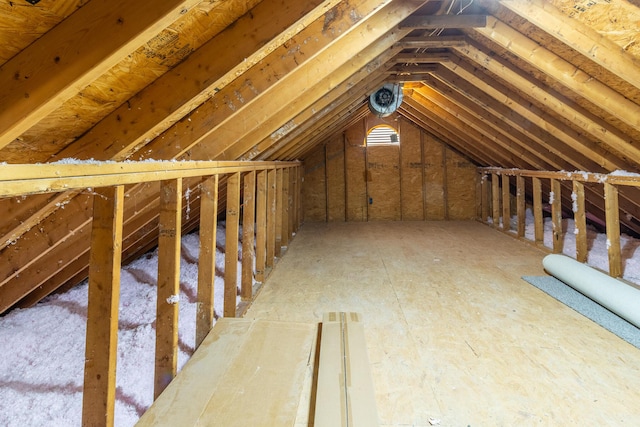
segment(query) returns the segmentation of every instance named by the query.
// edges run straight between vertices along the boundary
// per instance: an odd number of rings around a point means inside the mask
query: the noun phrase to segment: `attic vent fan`
[[[385,117],[395,112],[402,102],[403,96],[402,86],[399,84],[394,84],[389,83],[385,84],[369,96],[369,101],[368,103],[370,111],[379,117]]]

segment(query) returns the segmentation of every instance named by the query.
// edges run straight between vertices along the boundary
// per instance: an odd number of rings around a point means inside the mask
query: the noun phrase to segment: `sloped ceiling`
[[[480,165],[533,169],[607,172],[619,169],[640,173],[640,9],[636,3],[623,0],[392,0],[252,0],[155,0],[149,3],[118,0],[0,0],[0,162],[32,164],[71,158],[103,160],[184,159],[232,159],[277,160],[303,159],[308,151],[367,114],[366,97],[384,82],[404,82],[405,98],[399,113]],[[88,263],[86,241],[91,214],[91,193],[32,196],[0,200],[0,210],[7,213],[0,221],[0,292],[4,297],[0,313],[18,301],[30,303],[58,287],[77,283],[85,277]],[[125,260],[153,247],[157,211],[130,208]],[[640,233],[640,193],[621,188],[621,221],[626,229]],[[127,189],[140,206],[153,206],[155,193],[144,185]],[[588,209],[595,219],[602,216],[604,202],[597,190],[588,188]],[[185,223],[193,228],[197,217]]]

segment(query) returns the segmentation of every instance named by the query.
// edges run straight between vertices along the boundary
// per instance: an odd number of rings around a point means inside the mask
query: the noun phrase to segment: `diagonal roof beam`
[[[560,83],[635,129],[640,131],[640,106],[560,57],[491,15],[487,20],[487,26],[483,28],[475,28],[474,30],[482,35],[551,77]],[[640,153],[640,147],[632,147],[636,154]],[[633,70],[637,73],[637,67]]]
[[[492,79],[491,84],[491,89],[494,96],[482,90],[478,85],[486,88],[484,80],[476,75],[474,80],[462,78],[445,67],[442,67],[435,76],[449,88],[458,93],[450,95],[458,99],[466,98],[478,106],[480,111],[486,111],[500,118],[504,123],[508,125],[514,134],[522,134],[520,139],[527,141],[527,145],[539,153],[549,156],[553,156],[554,160],[549,162],[556,169],[575,169],[593,171],[603,171],[598,164],[584,155],[581,150],[575,149],[558,138],[555,134],[562,134],[560,129],[555,132],[548,132],[542,126],[546,124],[535,114],[537,110],[513,93],[503,96],[500,102],[495,96],[499,93],[496,87],[499,84]],[[565,163],[559,163],[557,157],[563,158],[563,162],[572,162],[571,168]],[[430,81],[430,86],[439,85],[434,81]],[[502,93],[506,93],[505,87]],[[525,112],[527,116],[520,114]]]
[[[576,19],[572,19],[561,12],[550,2],[541,0],[516,1],[512,0],[505,0],[498,2],[503,6],[519,15],[530,22],[604,68],[615,74],[640,90],[640,62],[625,51],[622,47]]]
[[[501,112],[508,109],[485,96],[479,103],[464,94],[475,89],[469,84],[464,84],[460,87],[450,85],[445,81],[433,76],[426,76],[425,84],[466,112],[491,128],[490,132],[496,135],[500,134],[505,138],[514,142],[525,150],[528,154],[536,157],[536,162],[544,161],[543,167],[538,166],[539,169],[552,169],[559,170],[568,168],[569,164],[563,157],[543,146],[511,124]],[[425,89],[416,89],[420,94]]]
[[[507,160],[498,152],[489,147],[480,148],[481,145],[472,135],[466,136],[462,133],[458,132],[444,120],[436,116],[424,104],[414,100],[409,93],[399,108],[400,113],[411,121],[449,146],[466,156],[481,164],[492,165],[490,164],[507,165]]]
[[[428,108],[433,111],[439,111],[451,117],[455,117],[461,125],[465,126],[469,134],[477,134],[476,138],[484,145],[492,141],[498,149],[513,156],[512,158],[520,159],[537,169],[544,170],[550,169],[549,163],[541,160],[539,156],[532,152],[523,144],[519,143],[511,137],[495,130],[486,118],[479,117],[476,113],[463,108],[458,104],[447,98],[430,87],[426,86],[421,89],[413,91],[412,98],[423,104],[428,103]]]
[[[565,100],[561,95],[547,87],[541,87],[540,83],[515,70],[508,64],[497,56],[488,54],[470,42],[466,47],[456,47],[455,50],[465,57],[490,71],[514,87],[529,95],[533,99],[558,115],[573,123],[594,137],[609,145],[613,149],[625,156],[630,162],[640,163],[640,147],[636,147],[609,126],[581,108],[573,105]],[[605,167],[611,171],[611,165]],[[603,167],[605,163],[601,161],[600,163]]]
[[[397,48],[388,48],[394,41],[385,39],[385,43],[379,41],[368,46],[346,63],[319,80],[305,91],[299,91],[297,97],[292,96],[286,107],[276,112],[253,131],[242,137],[241,141],[230,147],[220,160],[238,158],[248,151],[254,153],[248,158],[253,158],[260,152],[265,150],[274,141],[270,139],[266,145],[261,143],[274,133],[281,132],[283,126],[291,128],[314,116],[304,115],[297,121],[293,121],[300,111],[307,111],[310,107],[321,109],[341,95],[347,87],[356,85],[363,79],[371,74],[381,74],[377,69],[386,67],[386,62],[397,52]],[[303,77],[316,80],[308,75]]]
[[[175,124],[144,148],[150,151],[158,158],[171,158],[180,156],[205,139],[210,137],[210,143],[215,146],[216,142],[225,145],[234,143],[235,139],[227,139],[229,135],[218,134],[218,129],[234,117],[246,118],[247,123],[235,123],[240,127],[239,131],[244,131],[245,126],[253,126],[265,118],[264,116],[255,117],[245,113],[249,105],[262,98],[274,101],[282,89],[290,89],[292,71],[306,64],[311,61],[321,68],[332,67],[331,61],[327,64],[315,61],[320,53],[331,47],[334,43],[352,32],[355,28],[367,30],[362,23],[380,8],[380,0],[343,0],[325,15],[307,26],[297,35],[231,83],[223,88],[210,99],[193,110],[187,120],[183,120]],[[418,7],[424,2],[414,0],[402,3],[402,7],[393,2],[399,8],[413,9]],[[272,108],[267,108],[267,117],[273,113]],[[215,135],[219,138],[214,142],[211,135]],[[297,82],[306,86],[309,81]],[[288,102],[287,98],[278,102]],[[379,28],[370,31],[383,31]],[[172,144],[166,144],[169,139]]]
[[[553,143],[556,138],[574,152],[581,152],[586,159],[574,157],[580,167],[590,171],[605,172],[621,168],[625,168],[621,159],[601,147],[583,134],[568,126],[556,117],[545,110],[537,106],[528,99],[521,96],[492,76],[484,72],[459,57],[453,56],[451,62],[444,62],[443,66],[450,70],[450,74],[441,70],[438,74],[449,79],[456,79],[455,84],[461,81],[470,83],[486,94],[500,103],[507,106],[516,114],[529,121],[524,125],[533,134],[536,128],[543,129],[544,133],[535,135],[537,139]],[[528,79],[520,79],[514,70],[512,75],[507,64],[503,64],[502,75],[503,80],[517,89],[522,90],[526,88],[532,93],[541,93],[546,89],[542,88],[533,90],[531,88],[539,86],[527,86]],[[553,134],[553,138],[548,137]]]
[[[414,1],[392,2],[374,12],[354,25],[351,19],[352,27],[304,62],[296,66],[269,88],[269,96],[265,96],[265,92],[253,98],[252,102],[244,102],[242,108],[236,108],[243,113],[235,120],[231,117],[218,125],[208,125],[202,136],[189,142],[192,158],[201,159],[219,159],[230,158],[225,152],[237,143],[241,144],[239,151],[244,151],[274,131],[301,110],[346,79],[384,51],[389,49],[411,30],[397,30],[397,24],[421,6],[424,1]],[[278,119],[272,120],[276,114]]]
[[[258,159],[267,159],[273,153],[288,145],[295,145],[302,140],[309,140],[309,129],[315,129],[319,127],[326,129],[332,119],[346,102],[350,104],[355,100],[358,104],[362,104],[362,99],[369,93],[379,87],[384,77],[376,73],[370,73],[368,67],[364,67],[356,74],[341,84],[301,112],[294,118],[287,122],[257,145],[259,153]]]
[[[85,5],[8,61],[0,69],[0,116],[0,148],[6,146],[32,126],[93,81],[186,12],[201,0],[156,0],[151,8],[147,3],[124,0],[94,0]]]
[[[323,20],[324,15],[340,0],[311,0],[303,2],[296,0],[264,0],[229,27],[195,51],[182,62],[159,78],[105,118],[87,133],[56,156],[56,159],[71,157],[84,159],[93,158],[101,160],[123,160],[152,140],[223,88],[315,21]],[[168,159],[173,157],[170,152],[165,158],[154,153],[154,159]],[[273,14],[275,9],[287,11],[283,13]]]

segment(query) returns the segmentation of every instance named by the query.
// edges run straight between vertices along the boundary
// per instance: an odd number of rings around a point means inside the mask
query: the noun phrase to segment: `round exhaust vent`
[[[395,112],[402,102],[403,96],[402,86],[399,84],[395,84],[387,83],[370,95],[368,104],[370,111],[379,117],[385,117]]]

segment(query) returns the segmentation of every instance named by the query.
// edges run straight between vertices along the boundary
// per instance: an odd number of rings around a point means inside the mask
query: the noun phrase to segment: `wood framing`
[[[576,260],[583,263],[587,261],[588,250],[587,239],[586,214],[585,209],[585,198],[584,183],[577,181],[573,181],[573,189],[572,196],[574,217],[576,241]]]
[[[226,317],[236,317],[236,298],[238,291],[238,250],[240,207],[240,188],[241,182],[240,172],[227,175],[226,198],[227,205],[226,214],[225,259],[224,288],[224,304],[223,315]]]
[[[262,170],[257,173],[256,184],[257,188],[256,203],[256,248],[255,252],[256,262],[256,275],[255,280],[260,283],[264,282],[265,278],[267,243],[267,170]]]
[[[620,244],[619,209],[618,200],[618,189],[615,185],[608,183],[604,183],[604,194],[606,209],[606,219],[607,243],[609,266],[609,275],[613,277],[620,277],[622,274],[621,249]]]
[[[123,185],[96,190],[94,201],[90,259],[89,288],[84,375],[82,425],[113,426],[114,418],[116,383],[116,372],[119,300],[124,192]]]
[[[267,230],[266,237],[267,241],[266,260],[266,267],[273,268],[276,255],[275,253],[276,247],[276,218],[277,214],[276,205],[276,191],[277,173],[275,168],[273,169],[269,169],[267,175]]]
[[[525,237],[526,217],[526,206],[525,191],[526,193],[525,184],[525,178],[522,176],[517,176],[516,183],[516,204],[517,226],[517,236],[521,238]]]
[[[215,175],[205,179],[202,183],[200,190],[200,228],[199,232],[200,246],[198,264],[198,287],[197,298],[198,302],[196,314],[196,348],[203,341],[213,325],[214,319],[214,291],[216,256],[216,245],[218,202],[218,190],[219,176]]]
[[[256,201],[255,197],[256,189],[256,174],[254,170],[245,174],[243,180],[243,195],[242,210],[243,214],[242,227],[242,266],[241,289],[241,297],[243,301],[250,301],[253,297],[254,262],[255,256],[255,223]]]
[[[155,362],[155,376],[154,397],[157,398],[175,376],[177,372],[178,344],[178,321],[180,290],[180,261],[182,206],[182,179],[162,181],[160,189],[160,215],[159,220],[157,298]]]
[[[119,0],[115,2],[95,2],[81,9],[14,57],[0,69],[0,87],[5,88],[0,94],[0,104],[12,107],[0,112],[0,147],[4,147],[35,123],[40,120],[126,56],[133,46],[137,47],[162,28],[176,20],[179,16],[198,2],[197,0],[159,0],[150,11],[143,4]]]

